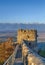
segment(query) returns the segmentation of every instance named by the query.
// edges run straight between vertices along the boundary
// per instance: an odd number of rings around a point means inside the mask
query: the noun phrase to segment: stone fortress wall
[[[27,47],[27,46],[23,40],[22,49],[22,58],[24,62],[24,65],[45,65],[45,58],[44,58],[40,56],[35,52]]]
[[[18,43],[22,43],[23,40],[32,41],[33,42],[37,42],[37,30],[26,30],[20,29],[19,31],[18,29],[17,41]]]
[[[34,48],[35,46],[34,45],[37,43],[37,30],[23,30],[22,28],[21,30],[18,30],[17,41],[20,44],[22,43],[22,58],[24,62],[24,65],[45,65],[45,59],[40,56],[34,51]],[[29,43],[31,43],[33,47],[34,46],[33,49],[32,48],[29,48],[30,45],[27,46],[28,43],[27,43],[27,41],[29,41]],[[25,42],[26,41],[26,42]],[[32,43],[33,43],[33,44]]]

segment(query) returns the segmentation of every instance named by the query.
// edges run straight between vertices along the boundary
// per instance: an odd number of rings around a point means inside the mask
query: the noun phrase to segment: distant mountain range
[[[39,32],[45,32],[45,24],[21,24],[23,23],[19,24],[15,23],[15,24],[10,23],[12,24],[8,23],[0,23],[0,32],[13,32],[18,30],[19,29],[35,29]]]

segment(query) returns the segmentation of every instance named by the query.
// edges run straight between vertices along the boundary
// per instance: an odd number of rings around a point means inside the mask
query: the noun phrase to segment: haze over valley
[[[0,40],[3,39],[10,37],[16,37],[17,35],[17,30],[20,29],[36,29],[38,34],[38,41],[43,41],[44,43],[45,39],[45,24],[21,24],[13,23],[15,24],[7,23],[0,23]]]

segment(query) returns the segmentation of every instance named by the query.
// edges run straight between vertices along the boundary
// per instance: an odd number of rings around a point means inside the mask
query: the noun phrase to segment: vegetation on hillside
[[[12,45],[13,41],[12,43],[12,38],[8,38],[8,40],[7,41],[0,44],[0,65],[4,65],[3,64],[9,57],[13,52],[14,51],[14,47]]]
[[[39,55],[45,58],[45,50],[39,50],[38,53]]]

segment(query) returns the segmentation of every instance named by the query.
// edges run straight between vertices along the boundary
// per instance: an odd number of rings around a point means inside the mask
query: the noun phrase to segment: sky
[[[45,0],[0,0],[0,23],[45,23]]]

